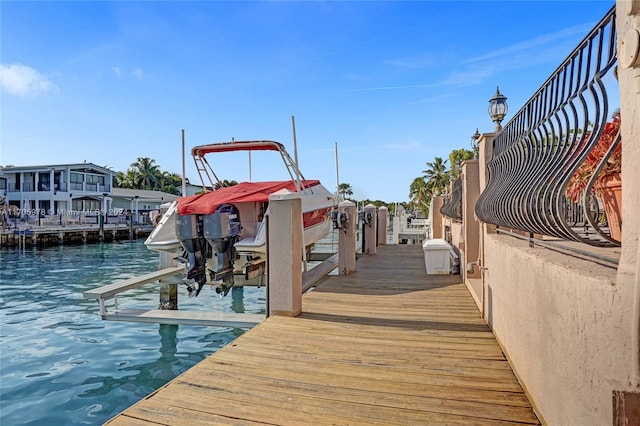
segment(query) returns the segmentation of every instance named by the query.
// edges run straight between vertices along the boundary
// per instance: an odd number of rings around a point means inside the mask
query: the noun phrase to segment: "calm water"
[[[152,271],[157,269],[158,255],[146,249],[141,242],[56,247],[22,252],[15,250],[0,250],[0,424],[4,426],[15,425],[47,425],[101,424],[183,372],[243,333],[241,329],[112,322],[100,320],[98,301],[83,298],[83,291]],[[264,313],[265,288],[236,289],[222,300],[206,286],[198,298],[190,300],[182,287],[179,294],[180,309],[234,312]],[[127,292],[119,298],[119,306],[129,308],[157,308],[158,295],[152,283],[139,289]]]

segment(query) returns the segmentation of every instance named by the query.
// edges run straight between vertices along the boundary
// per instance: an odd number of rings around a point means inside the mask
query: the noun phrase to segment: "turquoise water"
[[[55,247],[22,251],[0,250],[0,424],[4,426],[17,425],[60,425],[101,424],[183,372],[243,333],[241,329],[114,322],[100,320],[98,301],[83,298],[84,291],[158,269],[158,255],[146,249],[141,242]],[[180,309],[234,312],[264,313],[265,289],[248,287],[243,289],[235,289],[223,300],[206,287],[197,299],[188,299],[182,287],[179,296]],[[127,308],[157,308],[158,292],[152,283],[141,288],[124,293],[119,299],[119,306]]]

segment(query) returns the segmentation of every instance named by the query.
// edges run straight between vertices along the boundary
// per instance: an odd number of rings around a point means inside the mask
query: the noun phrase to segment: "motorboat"
[[[301,196],[303,228],[303,246],[307,254],[313,245],[332,231],[331,212],[337,204],[337,196],[329,191],[317,180],[306,180],[282,143],[267,140],[223,142],[197,146],[192,149],[191,153],[203,186],[203,193],[182,197],[170,204],[145,242],[148,249],[175,254],[177,260],[187,263],[186,282],[190,296],[197,296],[206,284],[212,285],[218,294],[225,295],[241,276],[245,281],[264,275],[267,253],[266,229],[269,213],[269,196],[276,193],[297,193]],[[225,181],[219,180],[206,156],[235,151],[274,151],[279,153],[289,178],[285,180],[251,181],[225,186]]]

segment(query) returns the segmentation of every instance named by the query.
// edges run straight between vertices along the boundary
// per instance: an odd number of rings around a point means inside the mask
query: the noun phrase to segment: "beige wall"
[[[531,248],[526,241],[503,235],[490,234],[485,236],[485,261],[488,268],[485,272],[485,316],[542,418],[552,425],[604,425],[612,423],[612,391],[619,387],[629,365],[628,352],[629,342],[627,329],[630,322],[627,305],[631,295],[629,289],[615,284],[616,270],[537,247]]]
[[[629,305],[625,305],[626,312],[633,320],[626,323],[627,331],[630,335],[631,345],[626,353],[629,360],[627,387],[640,391],[640,223],[638,212],[640,212],[640,198],[638,190],[640,183],[640,60],[630,66],[625,59],[619,60],[618,75],[620,90],[621,127],[623,152],[622,176],[623,206],[622,210],[623,228],[623,240],[620,264],[618,270],[617,285],[624,289],[629,297]],[[640,32],[640,1],[618,0],[616,6],[617,45],[620,57],[630,57],[631,53],[628,47],[623,46],[623,41],[629,41],[631,36]],[[621,385],[625,385],[623,379]]]
[[[479,223],[475,216],[474,208],[480,193],[479,178],[479,160],[464,161],[462,165],[463,189],[462,210],[465,247],[464,252],[464,273],[465,281],[469,279],[476,279],[480,278],[480,269],[475,266],[472,274],[467,272],[466,264],[473,262],[477,262],[480,253],[479,246],[480,237],[479,230],[480,230]]]
[[[429,217],[431,225],[431,237],[434,239],[444,238],[444,228],[442,216],[439,209],[443,206],[444,201],[443,197],[438,196],[434,196],[432,199],[429,213]]]

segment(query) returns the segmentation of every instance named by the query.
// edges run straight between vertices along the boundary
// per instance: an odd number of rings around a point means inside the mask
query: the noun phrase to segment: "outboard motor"
[[[216,253],[217,265],[213,278],[214,281],[223,281],[222,285],[216,288],[217,292],[226,295],[234,283],[233,272],[234,268],[235,252],[234,246],[241,228],[239,213],[238,209],[234,206],[230,204],[222,204],[211,214],[205,215],[203,220],[204,236]]]
[[[203,221],[201,215],[177,215],[175,221],[176,236],[188,254],[189,269],[187,273],[187,279],[194,279],[198,286],[197,290],[195,290],[195,296],[197,296],[206,282],[206,258],[207,244],[203,234]],[[189,285],[189,296],[193,296],[194,289]]]

